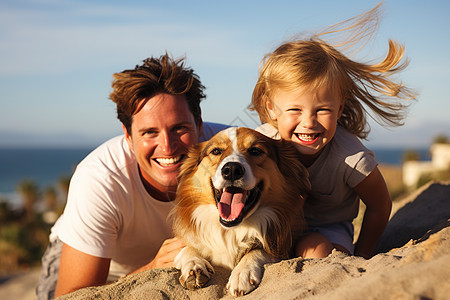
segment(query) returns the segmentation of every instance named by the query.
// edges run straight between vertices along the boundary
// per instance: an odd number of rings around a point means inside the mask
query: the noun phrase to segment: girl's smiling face
[[[271,101],[266,101],[266,107],[271,119],[277,122],[279,132],[282,139],[293,141],[300,153],[304,154],[304,165],[310,165],[316,159],[326,144],[330,142],[336,132],[337,122],[342,113],[344,106],[344,102],[340,99],[339,95],[336,91],[325,86],[322,86],[315,90],[301,88],[296,90],[287,92],[282,90],[278,90],[274,91]]]

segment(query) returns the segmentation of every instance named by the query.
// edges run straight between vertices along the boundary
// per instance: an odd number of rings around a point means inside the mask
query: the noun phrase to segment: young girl
[[[389,52],[382,62],[374,64],[364,64],[350,59],[319,37],[339,31],[334,27],[328,32],[316,35],[309,39],[287,42],[265,57],[249,108],[257,111],[263,124],[256,129],[269,136],[292,141],[302,155],[302,162],[309,169],[312,192],[303,209],[309,229],[296,243],[295,252],[298,257],[326,257],[335,249],[367,258],[372,256],[376,245],[387,224],[391,209],[391,201],[386,184],[377,166],[373,152],[364,147],[360,140],[366,138],[369,132],[366,116],[368,107],[381,120],[390,125],[400,125],[405,107],[401,100],[414,99],[414,94],[403,85],[394,81],[391,76],[405,68],[408,61],[402,62],[404,48],[393,41],[389,41]],[[355,45],[367,36],[367,28],[376,28],[378,21],[379,5],[371,11],[344,22],[340,26],[347,25],[339,32],[350,33],[350,38],[339,46]],[[352,220],[357,216],[360,198],[365,203],[366,209],[358,241],[353,246],[353,229]]]

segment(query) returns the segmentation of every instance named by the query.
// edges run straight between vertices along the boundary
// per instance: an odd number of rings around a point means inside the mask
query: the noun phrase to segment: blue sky
[[[264,55],[295,34],[313,32],[371,9],[378,1],[335,0],[325,1],[233,1],[134,1],[0,0],[0,147],[25,146],[59,146],[63,147],[94,146],[111,137],[121,133],[121,126],[116,117],[114,104],[108,99],[113,73],[132,68],[146,57],[159,56],[167,51],[176,57],[186,56],[188,65],[194,68],[206,87],[207,98],[202,105],[204,120],[253,127],[259,121],[246,110],[257,76],[258,66]],[[450,1],[404,1],[386,0],[379,30],[368,57],[372,59],[381,57],[386,53],[388,37],[406,44],[406,54],[411,60],[410,66],[402,75],[402,80],[420,93],[418,100],[411,108],[405,126],[388,130],[374,124],[368,145],[376,147],[407,147],[428,145],[437,134],[443,133],[450,137],[450,57],[450,40],[448,32],[450,28]]]

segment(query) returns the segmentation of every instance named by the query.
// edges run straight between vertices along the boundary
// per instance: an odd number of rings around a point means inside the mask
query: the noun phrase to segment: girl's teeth
[[[297,134],[300,139],[304,141],[312,141],[316,138],[317,134]]]
[[[181,156],[177,157],[169,158],[157,158],[156,161],[161,165],[165,166],[169,166],[177,163],[181,158]]]

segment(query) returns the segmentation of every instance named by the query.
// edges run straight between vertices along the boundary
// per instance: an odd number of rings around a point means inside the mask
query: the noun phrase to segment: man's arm
[[[108,276],[110,264],[110,259],[93,256],[77,250],[64,243],[63,242],[58,281],[55,293],[56,297],[69,293],[88,286],[97,286],[105,284]],[[129,274],[135,274],[149,269],[169,267],[174,266],[173,260],[185,245],[183,241],[177,238],[173,238],[165,241],[159,250],[156,256],[151,262],[132,272]]]
[[[77,290],[84,287],[101,285],[106,283],[107,277],[109,272],[110,260],[109,258],[104,258],[93,256],[77,250],[64,243],[63,244],[60,263],[59,275],[55,295],[57,297]]]

